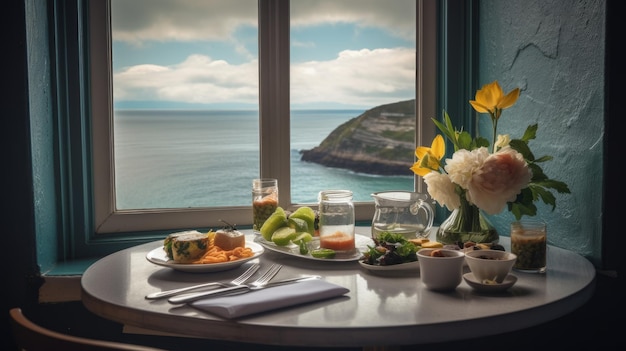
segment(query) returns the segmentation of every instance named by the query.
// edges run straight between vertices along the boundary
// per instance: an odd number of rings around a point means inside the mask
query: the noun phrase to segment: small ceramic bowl
[[[478,282],[494,282],[499,284],[502,283],[509,274],[517,258],[515,254],[506,251],[485,249],[477,250],[465,252],[465,259],[469,268]]]
[[[459,285],[462,280],[463,271],[464,255],[463,251],[457,250],[445,249],[423,248],[417,252],[418,259],[420,266],[420,277],[422,281],[429,290],[444,291],[453,290]],[[437,251],[440,254],[433,257],[432,252]]]

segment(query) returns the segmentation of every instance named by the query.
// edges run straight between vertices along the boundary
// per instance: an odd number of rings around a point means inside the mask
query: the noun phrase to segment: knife
[[[180,295],[169,298],[168,301],[173,304],[180,304],[195,301],[206,297],[223,296],[243,293],[266,288],[289,284],[308,280],[321,279],[321,276],[317,275],[312,275],[308,276],[304,276],[289,278],[283,280],[272,282],[262,286],[256,286],[243,284],[238,286],[229,287],[205,291]]]

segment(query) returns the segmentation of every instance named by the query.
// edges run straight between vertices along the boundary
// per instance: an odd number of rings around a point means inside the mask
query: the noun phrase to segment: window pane
[[[372,201],[371,193],[386,190],[414,190],[414,177],[409,168],[414,160],[415,138],[416,0],[379,1],[337,0],[303,1],[291,1],[291,73],[291,183],[292,203],[309,203],[317,201],[317,192],[326,189],[348,189],[354,191],[354,201]]]
[[[259,176],[258,68],[258,0],[190,1],[112,0],[111,4],[116,208],[120,210],[135,209],[240,206],[250,206],[250,180]]]

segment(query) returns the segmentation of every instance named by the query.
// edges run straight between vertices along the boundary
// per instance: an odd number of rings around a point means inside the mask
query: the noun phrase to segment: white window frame
[[[221,226],[223,220],[243,226],[251,224],[252,214],[251,206],[144,210],[116,210],[115,204],[113,129],[112,80],[110,26],[110,0],[89,0],[90,30],[90,77],[92,124],[94,191],[94,228],[96,234],[167,230],[181,228],[203,228]],[[289,73],[290,69],[289,44],[289,0],[259,0],[259,83],[260,153],[260,176],[277,178],[280,185],[280,204],[283,208],[291,210],[303,205],[316,208],[316,204],[291,204],[290,173],[290,130]],[[436,93],[436,0],[417,0],[416,104],[416,144],[425,145],[435,136],[430,118],[435,115]],[[356,221],[371,221],[374,210],[373,202],[355,203]],[[415,177],[415,191],[424,189],[421,177]]]

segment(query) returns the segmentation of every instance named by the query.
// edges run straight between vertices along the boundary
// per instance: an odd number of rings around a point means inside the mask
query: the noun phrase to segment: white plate
[[[463,277],[467,284],[473,288],[479,291],[490,292],[498,291],[502,291],[507,289],[514,285],[517,280],[516,276],[512,274],[507,275],[502,283],[498,284],[484,284],[476,279],[472,272],[470,272],[463,275]]]
[[[368,264],[360,260],[359,263],[364,269],[371,271],[375,271],[383,273],[385,272],[404,271],[419,271],[420,267],[419,265],[419,261],[415,261],[406,263],[390,265],[380,266],[382,265],[374,265]]]
[[[162,246],[152,250],[146,256],[147,260],[158,265],[171,268],[179,271],[203,273],[206,272],[217,272],[237,268],[246,262],[254,259],[260,256],[264,251],[264,247],[251,241],[246,240],[246,246],[252,250],[253,256],[233,261],[218,263],[196,264],[186,264],[176,263],[172,260],[168,260],[167,256]]]
[[[316,258],[310,255],[310,253],[304,255],[300,253],[299,246],[292,243],[285,246],[279,246],[271,242],[264,239],[261,235],[257,235],[254,240],[255,241],[267,249],[273,251],[293,256],[311,260],[326,261],[353,261],[358,260],[363,256],[362,252],[368,251],[368,245],[373,246],[374,244],[373,240],[369,237],[357,234],[355,234],[355,250],[345,253],[337,252],[334,258]],[[308,243],[311,250],[319,247],[319,238],[314,237],[312,241]]]

